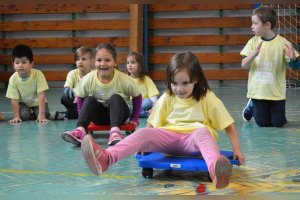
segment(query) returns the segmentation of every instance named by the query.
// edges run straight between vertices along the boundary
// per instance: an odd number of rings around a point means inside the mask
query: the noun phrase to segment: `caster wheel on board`
[[[153,176],[153,168],[143,168],[142,173],[143,177],[146,178],[152,178]]]
[[[128,136],[134,132],[136,130],[131,130],[133,131],[126,131],[126,135]]]

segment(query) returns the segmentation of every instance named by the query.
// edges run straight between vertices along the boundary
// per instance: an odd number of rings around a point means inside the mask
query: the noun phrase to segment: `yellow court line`
[[[12,169],[0,169],[0,173],[7,173],[24,174],[35,174],[48,175],[52,174],[55,175],[59,175],[76,176],[80,177],[97,176],[89,173],[79,173],[61,172],[41,171],[24,170]],[[124,176],[112,174],[102,174],[102,175],[98,177],[100,177],[116,179],[128,179],[137,178],[134,176]]]

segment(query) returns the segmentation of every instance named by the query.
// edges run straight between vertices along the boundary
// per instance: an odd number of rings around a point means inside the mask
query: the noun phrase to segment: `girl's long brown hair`
[[[133,56],[136,60],[139,65],[138,72],[137,78],[138,77],[142,82],[147,74],[148,76],[148,72],[145,66],[144,61],[144,56],[141,54],[137,52],[132,52],[128,54],[127,58]],[[126,70],[129,75],[131,74]]]
[[[198,101],[203,97],[205,96],[208,90],[210,90],[207,80],[204,73],[198,60],[194,54],[190,52],[185,52],[181,53],[176,53],[171,59],[169,63],[166,72],[167,79],[166,77],[167,92],[171,95],[174,95],[171,88],[171,83],[174,82],[174,77],[177,72],[182,70],[185,69],[189,75],[191,83],[192,82],[196,82],[196,83],[193,89],[192,96]]]

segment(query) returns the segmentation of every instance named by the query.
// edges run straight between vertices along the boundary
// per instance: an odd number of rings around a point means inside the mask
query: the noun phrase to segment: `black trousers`
[[[77,125],[78,128],[80,126],[83,127],[87,130],[88,125],[92,122],[95,124],[100,125],[108,125],[120,127],[128,118],[130,113],[128,105],[126,103],[120,95],[116,94],[115,94],[113,95],[112,95],[109,101],[109,106],[107,107],[103,106],[102,102],[98,102],[96,98],[91,96],[85,98],[83,105],[79,114]]]
[[[78,104],[74,103],[74,98],[71,99],[64,95],[63,95],[61,99],[62,106],[63,104],[67,110],[66,112],[66,116],[65,117],[69,119],[77,119],[78,117],[77,105]]]
[[[263,127],[281,127],[287,123],[286,115],[285,110],[285,100],[272,101],[270,100],[262,100],[252,99],[253,105],[253,116],[258,126]]]

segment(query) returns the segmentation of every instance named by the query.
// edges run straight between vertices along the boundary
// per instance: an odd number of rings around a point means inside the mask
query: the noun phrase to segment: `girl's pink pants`
[[[132,134],[125,138],[117,144],[106,149],[109,155],[109,166],[116,162],[124,158],[137,152],[159,152],[173,155],[182,156],[197,156],[202,155],[208,167],[211,178],[215,177],[213,169],[215,160],[220,156],[220,152],[216,142],[209,131],[205,128],[199,128],[191,133],[187,134],[176,133],[168,130],[156,128],[140,128]]]

